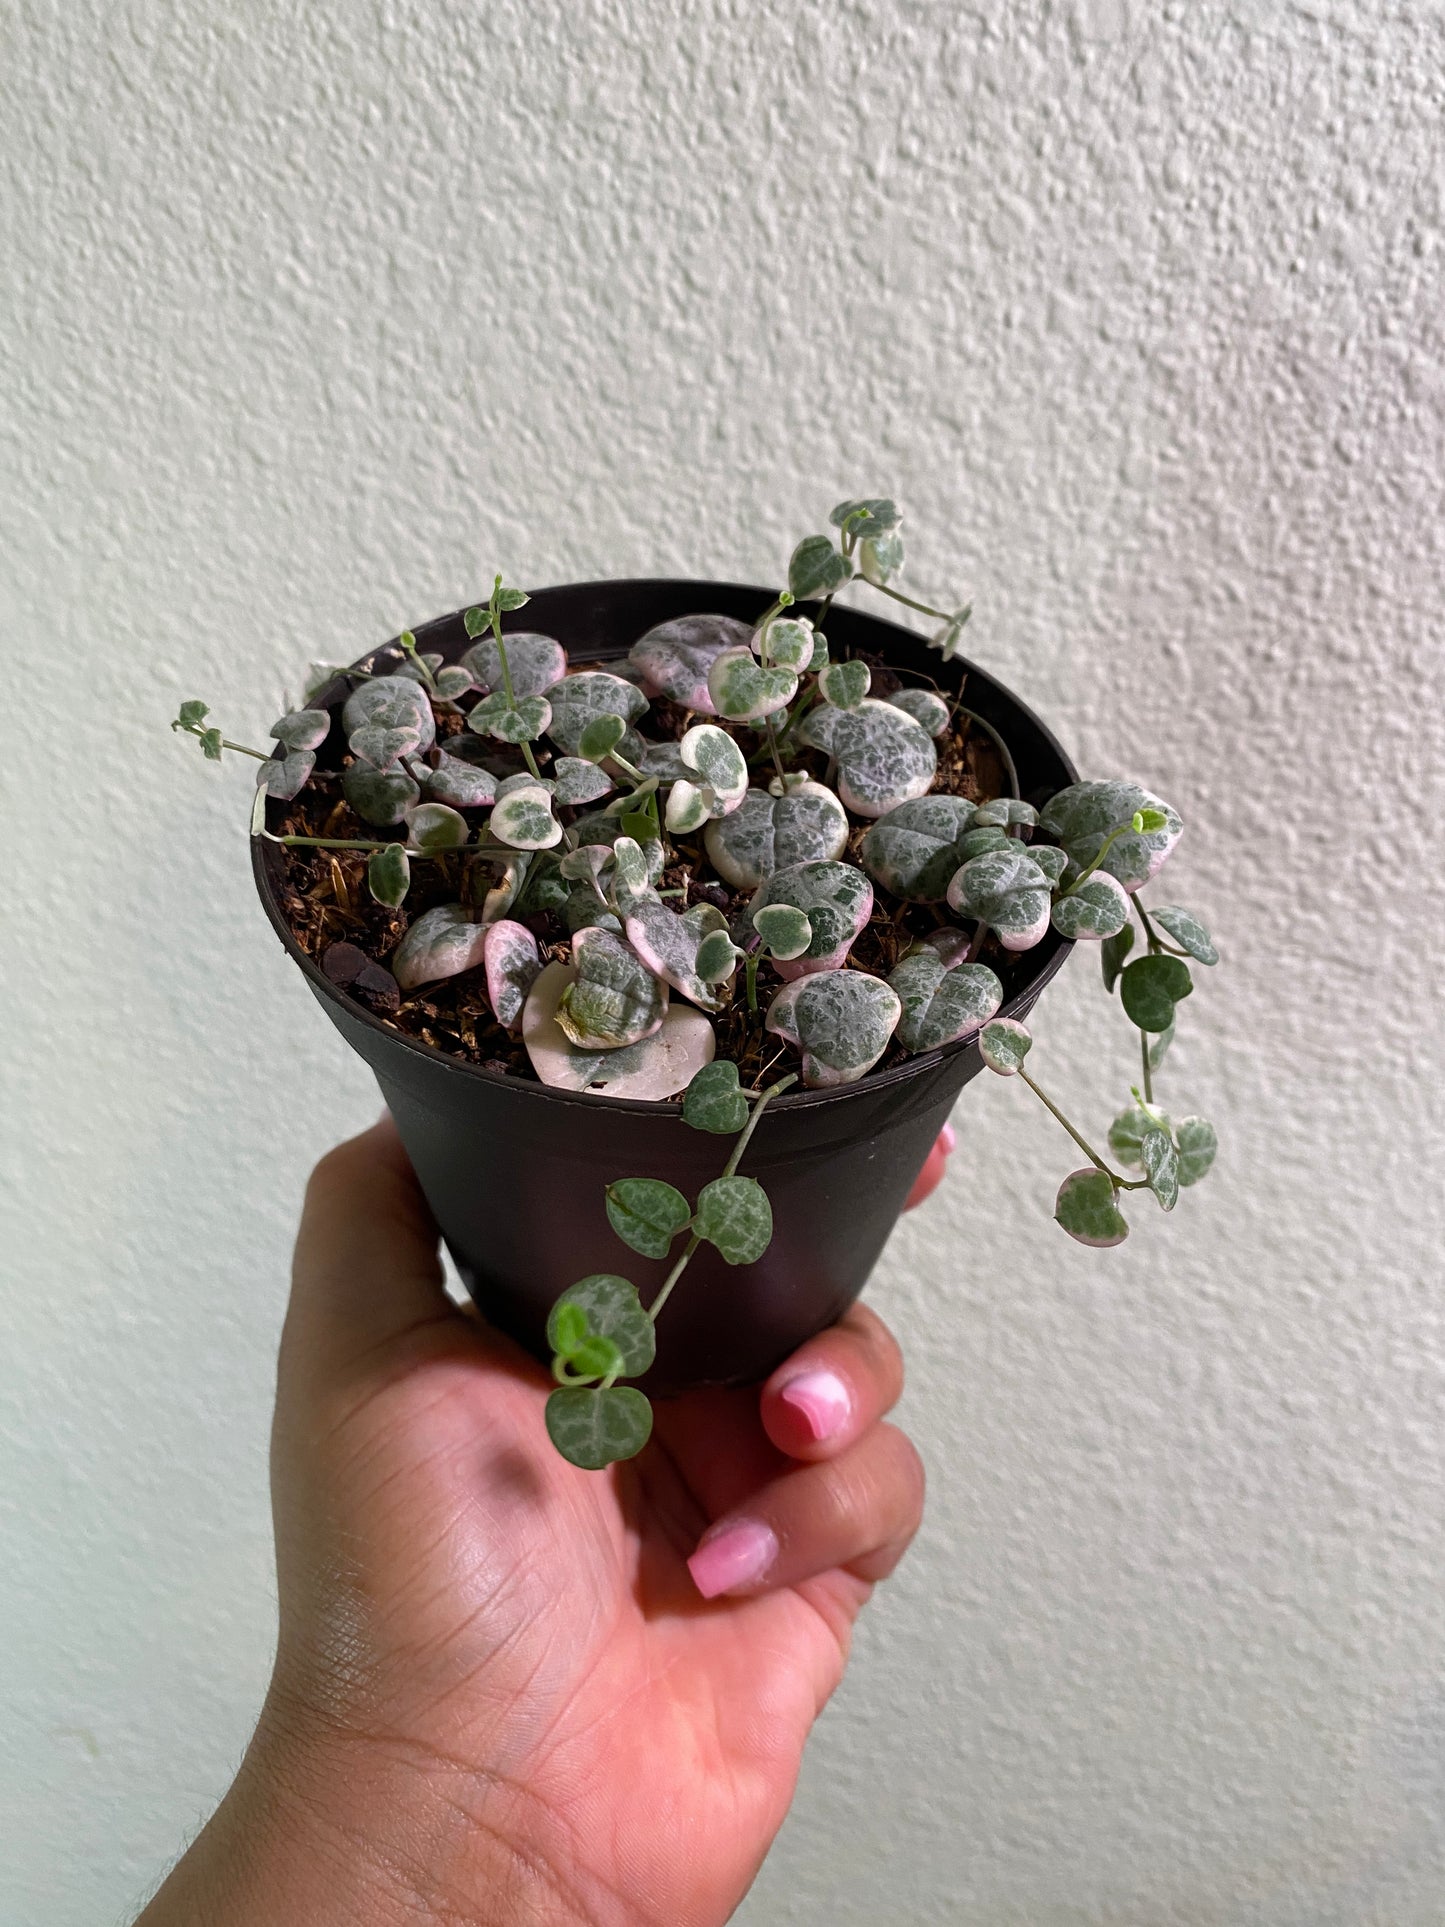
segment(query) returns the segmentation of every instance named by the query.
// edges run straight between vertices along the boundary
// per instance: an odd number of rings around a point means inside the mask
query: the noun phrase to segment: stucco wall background
[[[0,252],[6,369],[0,415],[5,1331],[0,1351],[0,1922],[31,1927],[122,1921],[221,1791],[243,1746],[268,1668],[273,1604],[263,1455],[293,1213],[308,1163],[376,1101],[261,922],[246,871],[244,772],[209,768],[164,729],[179,697],[202,693],[238,734],[262,728],[308,657],[339,657],[475,595],[497,566],[524,583],[645,571],[767,578],[841,494],[888,489],[911,509],[911,583],[976,595],[971,648],[1047,715],[1085,770],[1149,777],[1190,822],[1168,891],[1209,918],[1228,964],[1202,980],[1162,1083],[1169,1102],[1213,1116],[1224,1146],[1216,1177],[1110,1255],[1070,1246],[1047,1217],[1069,1147],[1018,1086],[982,1080],[959,1106],[963,1150],[941,1195],[897,1234],[871,1291],[912,1357],[906,1413],[931,1469],[924,1537],[864,1623],[852,1675],[815,1737],[795,1813],[741,1918],[755,1925],[1424,1927],[1445,1913],[1445,1304],[1441,1275],[1438,941],[1442,599],[1441,10],[1374,0],[887,4],[347,4],[13,0],[0,19]],[[1040,1065],[1081,1112],[1104,1121],[1134,1072],[1127,1034],[1081,958],[1040,1011]]]

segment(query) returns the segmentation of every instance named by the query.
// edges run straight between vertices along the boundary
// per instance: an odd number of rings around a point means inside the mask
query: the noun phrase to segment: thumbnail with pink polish
[[[847,1420],[851,1407],[849,1393],[843,1381],[831,1371],[821,1369],[801,1374],[786,1383],[779,1391],[780,1400],[801,1415],[808,1427],[814,1442],[820,1443],[836,1434]]]
[[[701,1543],[688,1562],[690,1573],[701,1595],[708,1599],[756,1581],[764,1575],[777,1555],[778,1543],[772,1530],[760,1521],[743,1520],[735,1522]]]

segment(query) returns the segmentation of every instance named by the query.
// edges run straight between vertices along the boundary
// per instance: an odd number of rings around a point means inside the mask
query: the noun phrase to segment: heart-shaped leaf
[[[1199,1182],[1213,1164],[1217,1153],[1217,1137],[1213,1126],[1202,1117],[1192,1116],[1178,1120],[1175,1133],[1179,1156],[1178,1179],[1181,1186],[1189,1186]]]
[[[994,1018],[982,1027],[979,1039],[980,1052],[986,1067],[1001,1075],[1012,1076],[1019,1072],[1032,1045],[1032,1037],[1025,1025],[1013,1019]]]
[[[1120,978],[1120,995],[1126,1015],[1139,1029],[1149,1032],[1162,1032],[1174,1021],[1174,1005],[1192,993],[1192,981],[1187,965],[1180,958],[1159,954],[1137,958],[1125,967]]]
[[[594,762],[581,758],[562,756],[553,761],[556,801],[561,805],[575,807],[599,800],[613,788],[612,780]]]
[[[860,853],[864,864],[875,880],[896,895],[916,902],[935,902],[944,899],[951,880],[966,859],[960,850],[961,841],[972,825],[976,807],[964,798],[942,793],[921,797],[896,807],[871,825],[862,841]]]
[[[868,539],[885,534],[900,527],[902,516],[894,501],[888,498],[854,498],[838,504],[830,513],[830,524],[840,530],[846,528],[854,537]]]
[[[755,721],[787,705],[796,693],[799,681],[795,671],[779,667],[765,668],[757,661],[748,646],[722,651],[714,660],[709,670],[708,683],[716,713],[734,721]]]
[[[1011,843],[1010,847],[974,857],[959,870],[950,883],[946,899],[959,915],[987,923],[995,932],[1005,950],[1025,951],[1040,941],[1049,928],[1051,897],[1049,880],[1020,843]]]
[[[1102,868],[1132,893],[1153,876],[1167,859],[1182,832],[1183,825],[1175,810],[1134,782],[1117,780],[1075,784],[1055,795],[1040,815],[1041,827],[1081,870],[1088,867],[1109,835],[1121,824],[1129,824],[1137,813],[1153,809],[1163,816],[1162,828],[1141,833],[1128,829],[1112,843],[1103,859]]]
[[[415,730],[421,751],[430,748],[435,739],[435,719],[425,691],[412,679],[397,674],[368,678],[347,697],[342,710],[342,730],[348,741],[363,727]]]
[[[707,853],[718,875],[737,888],[752,889],[775,871],[805,861],[833,859],[841,856],[849,837],[848,819],[837,797],[823,785],[807,781],[780,797],[762,789],[748,789],[738,808],[721,820],[709,822],[703,835]]]
[[[424,769],[420,780],[429,798],[456,808],[482,808],[495,800],[496,778],[489,770],[444,752],[434,769]]]
[[[495,587],[491,601],[500,615],[526,606],[530,599],[526,593],[511,587],[504,587],[498,582]]]
[[[353,753],[378,770],[389,770],[405,755],[413,754],[421,747],[419,734],[413,729],[393,728],[368,724],[354,730],[348,742]]]
[[[677,1234],[691,1223],[692,1209],[686,1197],[672,1185],[656,1179],[634,1178],[614,1181],[606,1187],[605,1198],[608,1219],[618,1237],[632,1249],[649,1258],[661,1260],[666,1257]]]
[[[1025,846],[1031,859],[1044,873],[1052,887],[1057,887],[1068,866],[1068,858],[1062,850],[1052,845],[1032,843]]]
[[[924,729],[896,706],[866,697],[856,709],[846,710],[825,703],[810,711],[798,728],[799,740],[832,756],[836,760],[838,793],[844,805],[863,816],[879,817],[927,791],[936,773],[937,759],[933,743]]]
[[[629,1280],[614,1274],[592,1274],[568,1288],[554,1304],[548,1321],[547,1338],[554,1351],[567,1355],[571,1348],[562,1341],[582,1321],[582,1336],[604,1337],[617,1347],[624,1375],[638,1377],[650,1367],[655,1357],[655,1329],[640,1301],[636,1288]]]
[[[420,798],[420,789],[416,781],[401,768],[383,772],[363,763],[356,763],[347,768],[342,777],[343,795],[353,810],[367,823],[381,827],[388,827],[402,821],[405,813]]]
[[[567,655],[561,643],[550,637],[532,632],[517,632],[503,637],[514,697],[543,696],[566,675]],[[479,688],[486,692],[505,691],[500,652],[494,637],[488,633],[464,653],[460,663]]]
[[[1105,940],[1101,948],[1101,960],[1104,986],[1108,994],[1112,992],[1126,961],[1134,940],[1134,929],[1132,924],[1127,924],[1112,937]]]
[[[552,812],[552,797],[545,788],[535,782],[519,787],[499,797],[489,820],[489,833],[496,840],[517,849],[532,850],[554,847],[562,839],[562,829]]]
[[[997,826],[972,826],[958,841],[956,847],[960,865],[992,851],[1015,851],[1024,847],[1017,839],[1010,838],[1005,830]],[[1033,855],[1032,846],[1028,852]]]
[[[763,904],[754,914],[752,920],[766,949],[775,960],[790,961],[802,956],[812,942],[813,928],[808,916],[802,911],[786,903]]]
[[[288,751],[316,750],[325,739],[329,731],[331,718],[327,710],[305,708],[301,710],[288,713],[272,726],[269,735],[279,741]]]
[[[581,759],[598,763],[602,762],[618,748],[627,734],[628,724],[624,717],[615,713],[609,712],[591,718],[583,728],[578,739],[578,754]]]
[[[435,677],[435,695],[438,700],[454,704],[476,686],[471,671],[459,664],[444,667],[438,670]]]
[[[978,805],[975,815],[975,823],[980,826],[1006,827],[1011,826],[1035,826],[1038,821],[1038,814],[1032,805],[1018,798],[1004,797],[990,800]]]
[[[644,839],[632,837],[619,818],[603,811],[582,818],[572,825],[572,832],[580,848],[600,847],[612,852],[619,841],[630,840],[639,844],[645,861],[646,883],[654,886],[660,881],[665,860],[663,846],[655,832]]]
[[[468,727],[474,731],[513,744],[533,741],[552,728],[553,718],[551,706],[546,697],[539,695],[520,696],[512,703],[503,691],[495,691],[481,699],[467,715]]]
[[[827,534],[805,537],[793,551],[789,564],[788,588],[795,601],[818,600],[836,591],[852,577],[852,563],[841,554]]]
[[[740,801],[748,789],[748,772],[746,760],[738,744],[728,732],[713,724],[698,724],[688,729],[679,741],[679,752],[683,761],[713,793],[719,802],[732,805]]]
[[[508,1030],[513,1029],[521,1017],[527,995],[540,972],[541,962],[535,937],[524,925],[506,918],[487,923],[483,953],[489,1002],[498,1023]]]
[[[1110,1124],[1107,1141],[1112,1152],[1125,1169],[1140,1169],[1143,1163],[1142,1146],[1144,1139],[1150,1132],[1169,1129],[1169,1122],[1162,1112],[1151,1112],[1136,1104],[1121,1112]]]
[[[951,660],[957,655],[961,642],[963,631],[973,613],[971,604],[958,611],[943,624],[930,640],[930,646],[939,649],[945,662]]]
[[[934,949],[925,946],[902,958],[887,980],[898,996],[903,1010],[896,1030],[900,1040],[911,1053],[937,1049],[969,1036],[991,1018],[1003,1000],[1003,987],[992,969],[976,963],[962,963],[950,969]]]
[[[636,1044],[612,1050],[576,1048],[557,1025],[555,1010],[562,994],[576,979],[574,968],[555,963],[545,966],[529,995],[523,1015],[523,1041],[540,1082],[571,1091],[595,1090],[609,1096],[648,1101],[667,1099],[683,1091],[697,1072],[714,1058],[715,1039],[711,1024],[702,1012],[682,1003],[669,1007],[660,1029]]]
[[[1130,904],[1128,895],[1116,879],[1099,869],[1053,902],[1052,915],[1053,927],[1070,940],[1100,940],[1114,937],[1129,924]]]
[[[202,722],[206,715],[210,713],[208,705],[197,699],[189,699],[180,704],[177,718],[171,727],[176,728],[190,729]]]
[[[858,970],[841,970],[801,977],[785,985],[772,1000],[765,1027],[795,1044],[801,1051],[803,1080],[812,1089],[856,1082],[882,1056],[902,1011],[897,993],[882,980]]]
[[[410,868],[405,846],[399,843],[391,843],[368,857],[367,877],[370,893],[375,900],[387,907],[396,908],[404,901],[409,886]]]
[[[932,739],[944,734],[948,728],[951,714],[948,704],[933,691],[919,687],[905,687],[890,694],[884,699],[908,715],[923,728]]]
[[[832,661],[818,674],[818,690],[824,701],[841,710],[855,710],[868,694],[871,684],[871,672],[866,662],[855,660]]]
[[[627,939],[648,969],[699,1007],[710,1011],[718,1009],[723,1000],[717,985],[702,978],[697,967],[698,950],[709,929],[697,916],[680,916],[645,889],[632,896],[622,908]],[[721,924],[721,912],[712,912]]]
[[[577,978],[559,997],[555,1015],[558,1024],[571,1043],[582,1048],[614,1049],[637,1042],[660,1029],[668,1006],[668,991],[630,946],[604,930],[593,928],[580,931],[573,937],[573,963]]]
[[[852,944],[867,925],[873,906],[873,889],[865,873],[855,865],[834,861],[822,861],[796,865],[774,873],[763,882],[752,910],[755,922],[763,906],[788,905],[802,912],[810,925],[811,938],[806,950],[791,960],[776,960],[779,975],[788,981],[810,974],[841,970]]]
[[[469,841],[469,829],[465,819],[455,810],[436,801],[415,805],[407,814],[410,845],[416,850],[439,851],[458,848]]]
[[[631,836],[619,834],[612,847],[612,866],[608,886],[611,897],[619,911],[627,911],[636,900],[652,896],[651,864],[646,850]]]
[[[801,671],[811,666],[815,643],[815,633],[811,623],[805,618],[776,617],[766,628],[754,631],[748,640],[754,654],[771,666]]]
[[[755,1264],[771,1242],[773,1227],[771,1207],[762,1185],[748,1176],[721,1177],[704,1186],[699,1195],[693,1227],[696,1234],[714,1245],[728,1265]]]
[[[1149,910],[1150,917],[1184,950],[1198,962],[1211,966],[1218,962],[1218,952],[1208,932],[1200,920],[1188,911],[1176,906],[1160,906]]]
[[[703,984],[710,986],[721,984],[733,975],[741,954],[725,928],[712,930],[703,937],[698,946],[695,963],[696,974]]]
[[[1171,1136],[1163,1130],[1152,1128],[1141,1139],[1141,1161],[1150,1187],[1164,1211],[1171,1211],[1178,1201],[1180,1156]]]
[[[695,1074],[688,1086],[683,1099],[683,1120],[692,1128],[709,1133],[734,1135],[741,1131],[747,1121],[748,1105],[740,1087],[737,1065],[730,1060],[721,1060],[705,1065]]]
[[[708,672],[715,658],[725,650],[748,646],[750,626],[730,617],[712,614],[694,614],[675,618],[649,629],[632,647],[629,660],[642,672],[649,687],[686,708],[709,715],[715,711],[708,685]]]
[[[260,766],[256,781],[272,797],[281,801],[292,801],[304,786],[314,770],[316,760],[315,751],[308,749],[292,749],[281,758],[272,758]]]
[[[561,1456],[582,1469],[595,1470],[635,1457],[645,1446],[652,1430],[652,1409],[647,1397],[630,1385],[606,1388],[561,1388],[550,1394],[544,1411],[548,1435]]]
[[[488,929],[492,927],[472,920],[465,906],[456,903],[437,906],[414,919],[390,961],[391,972],[403,990],[410,991],[421,985],[454,977],[483,963]]]
[[[865,579],[872,584],[882,587],[901,571],[904,559],[904,546],[901,532],[896,529],[866,537],[860,543],[858,553],[860,570]]]
[[[609,715],[621,716],[630,725],[648,709],[647,698],[637,686],[621,677],[604,671],[586,671],[569,675],[548,692],[552,713],[548,733],[564,755],[581,755],[582,733],[593,719]],[[642,741],[630,731],[619,746],[629,761],[636,761],[631,744],[640,751]]]
[[[1119,1210],[1114,1186],[1107,1174],[1091,1166],[1066,1176],[1057,1194],[1054,1216],[1061,1227],[1078,1242],[1094,1247],[1110,1247],[1121,1243],[1128,1236],[1128,1227]]]

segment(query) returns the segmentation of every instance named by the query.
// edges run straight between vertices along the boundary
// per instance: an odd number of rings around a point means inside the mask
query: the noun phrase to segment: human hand
[[[787,1813],[807,1732],[844,1671],[852,1625],[876,1581],[891,1572],[919,1524],[924,1474],[911,1443],[883,1418],[901,1391],[901,1356],[881,1320],[861,1305],[797,1352],[761,1389],[707,1390],[658,1405],[653,1441],[640,1457],[601,1473],[578,1471],[555,1454],[542,1424],[548,1374],[444,1295],[435,1228],[389,1119],[325,1157],[308,1189],[280,1358],[272,1466],[281,1626],[275,1673],[257,1734],[231,1795],[142,1919],[141,1927],[204,1919],[218,1927],[293,1919],[317,1927],[423,1921],[709,1927],[730,1917]],[[942,1168],[937,1146],[909,1203],[932,1189]]]

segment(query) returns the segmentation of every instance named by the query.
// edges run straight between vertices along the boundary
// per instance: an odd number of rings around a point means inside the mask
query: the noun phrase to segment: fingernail
[[[786,1382],[779,1390],[779,1399],[803,1419],[815,1443],[821,1443],[833,1436],[842,1428],[851,1411],[851,1401],[847,1385],[834,1373],[824,1368],[804,1373]]]
[[[956,1149],[957,1137],[955,1129],[950,1122],[945,1122],[939,1134],[939,1142],[946,1156]]]
[[[726,1526],[714,1536],[705,1537],[688,1562],[689,1571],[700,1594],[708,1600],[756,1581],[771,1567],[778,1551],[778,1542],[771,1529],[759,1521],[740,1520]]]

